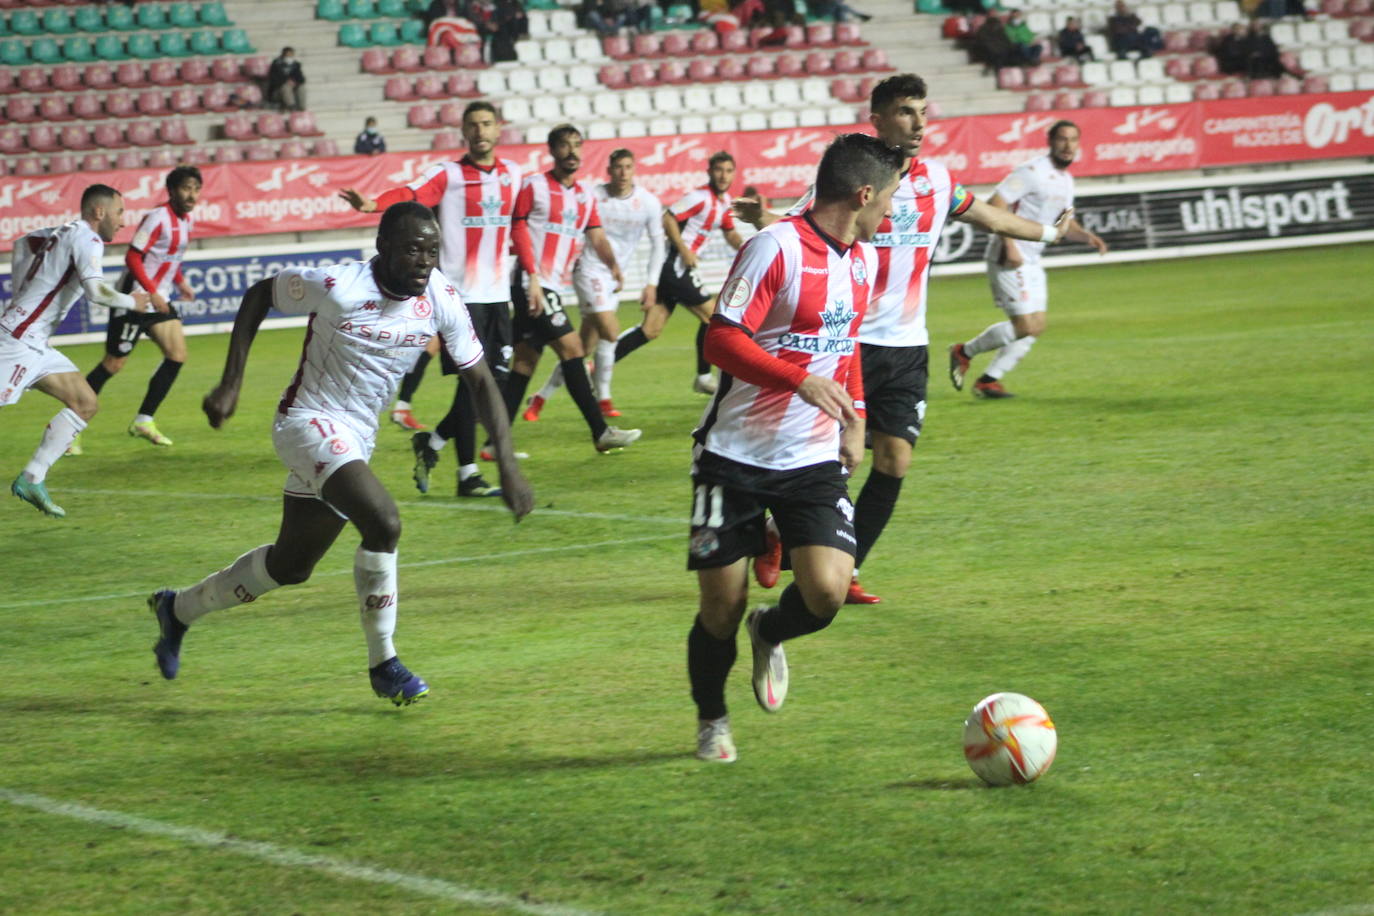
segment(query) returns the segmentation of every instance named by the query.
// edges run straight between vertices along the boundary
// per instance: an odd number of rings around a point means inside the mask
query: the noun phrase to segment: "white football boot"
[[[696,756],[700,760],[722,763],[734,762],[737,758],[736,748],[733,741],[728,715],[714,720],[698,720],[698,745]]]
[[[770,644],[763,641],[758,632],[758,624],[762,614],[768,607],[760,607],[750,612],[745,621],[751,642],[753,654],[753,687],[758,704],[767,712],[777,712],[784,703],[788,688],[788,666],[782,644]]]

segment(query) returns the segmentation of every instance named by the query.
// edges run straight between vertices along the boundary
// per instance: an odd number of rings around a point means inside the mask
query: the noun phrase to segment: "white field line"
[[[1374,904],[1354,904],[1302,914],[1300,916],[1374,916]]]
[[[99,495],[128,496],[211,501],[235,500],[280,503],[281,494],[271,496],[212,493],[193,493],[146,490],[103,489],[62,487],[60,492]],[[675,518],[572,511],[536,507],[532,514],[538,516],[552,516],[599,520],[685,525],[684,518]],[[479,511],[505,513],[509,511],[498,499],[490,502],[433,502],[422,499],[418,501],[397,503],[403,511],[412,508],[428,508],[452,511]]]
[[[398,569],[419,568],[467,563],[551,553],[576,551],[679,538],[681,534],[661,534],[632,538],[554,546],[540,547],[471,556],[464,556],[397,564]],[[0,609],[57,605],[141,597],[147,597],[154,589],[147,585],[142,590],[75,597],[52,597],[41,599],[0,604]],[[328,570],[315,573],[311,579],[327,576],[351,575],[353,571],[350,567],[345,569]]]
[[[231,853],[283,867],[308,869],[348,880],[391,886],[422,896],[446,901],[540,916],[590,916],[588,911],[552,904],[531,903],[514,896],[475,889],[447,881],[354,863],[269,843],[241,840],[219,832],[167,823],[114,811],[100,809],[0,787],[0,799],[14,805],[57,816],[171,839],[187,845],[209,848],[222,853]]]

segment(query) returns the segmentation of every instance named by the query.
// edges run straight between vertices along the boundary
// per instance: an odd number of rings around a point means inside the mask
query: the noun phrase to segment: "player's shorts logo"
[[[867,279],[867,272],[866,263],[862,260],[857,258],[852,261],[851,269],[851,273],[854,283],[861,286],[865,284]]]
[[[719,550],[720,544],[717,532],[710,528],[703,528],[692,533],[689,546],[690,553],[695,557],[702,559],[708,558]]]
[[[422,296],[414,300],[413,309],[415,317],[421,319],[428,318],[432,312],[432,305],[426,297]]]
[[[562,327],[568,324],[568,320],[565,313],[562,310],[555,312],[550,316],[550,323],[556,327]]]
[[[837,500],[836,507],[846,519],[852,525],[854,517],[854,506],[846,497],[842,497]]]
[[[724,294],[726,308],[735,309],[740,309],[746,306],[752,295],[752,285],[748,278],[741,276],[731,281]]]
[[[120,354],[125,355],[131,352],[134,346],[133,342],[126,340],[120,340],[117,345],[117,349]]]
[[[338,455],[343,454],[349,450],[349,445],[341,439],[336,438],[329,441],[329,448],[332,453]]]

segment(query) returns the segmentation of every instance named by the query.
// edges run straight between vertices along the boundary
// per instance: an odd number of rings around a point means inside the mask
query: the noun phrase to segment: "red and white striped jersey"
[[[860,333],[860,342],[891,347],[926,346],[930,342],[926,322],[928,278],[933,257],[947,218],[960,216],[972,205],[974,198],[939,161],[913,160],[893,196],[891,218],[884,219],[872,241],[878,252],[878,268],[874,285],[876,291],[872,305]],[[809,208],[814,192],[813,187],[788,213],[799,213]]]
[[[706,244],[712,231],[718,228],[727,232],[735,228],[731,206],[732,198],[727,192],[719,195],[708,185],[689,192],[668,208],[678,222],[683,241],[690,251],[697,252]]]
[[[590,182],[579,180],[569,187],[557,180],[551,172],[527,176],[522,185],[515,204],[514,219],[523,222],[532,248],[535,271],[542,286],[561,295],[569,294],[573,266],[582,248],[586,230],[600,227],[599,213]]]
[[[511,160],[499,159],[490,167],[478,166],[465,155],[461,160],[444,162],[427,169],[419,178],[407,186],[419,203],[437,208],[442,237],[440,268],[454,282],[464,302],[478,303],[505,302],[509,300],[508,240],[515,198],[521,184],[522,170]],[[378,198],[378,207],[395,202],[389,193]]]
[[[88,222],[78,219],[61,226],[36,230],[21,238],[14,246],[12,269],[13,298],[0,314],[0,332],[36,347],[44,346],[69,309],[83,295],[83,283],[86,279],[103,277],[102,262],[105,244]]]
[[[376,433],[378,414],[388,407],[401,380],[434,334],[439,332],[454,361],[461,369],[474,365],[484,355],[471,321],[454,285],[438,270],[432,271],[425,294],[400,300],[381,291],[374,277],[373,262],[352,262],[316,268],[285,268],[273,279],[273,306],[285,314],[310,316],[298,368],[279,405],[279,413],[326,414],[368,437]]]
[[[1073,205],[1074,193],[1074,178],[1067,170],[1057,167],[1048,154],[1022,164],[1010,173],[995,189],[995,193],[1011,206],[1013,212],[1030,220],[1050,225],[1054,224],[1065,209]],[[1025,264],[1038,264],[1046,243],[1017,239],[1016,244]],[[1003,241],[1001,235],[991,234],[985,255],[990,265],[996,265],[1003,255]]]
[[[826,376],[848,387],[851,368],[858,369],[856,358],[860,325],[868,308],[878,257],[872,245],[858,241],[842,252],[805,215],[780,219],[749,240],[738,253],[718,300],[717,316],[744,329],[764,351],[811,374]],[[694,435],[701,448],[721,456],[759,467],[786,470],[839,459],[841,424],[791,390],[753,385],[726,374]]]
[[[141,253],[144,277],[121,278],[120,289],[135,290],[130,280],[137,279],[140,287],[151,293],[155,292],[169,299],[188,245],[193,222],[189,215],[184,217],[177,215],[169,202],[147,214],[140,223],[130,243],[130,251]]]
[[[615,197],[610,192],[610,184],[594,185],[593,192],[600,222],[615,255],[618,266],[625,272],[632,263],[641,238],[648,236],[650,244],[650,254],[646,275],[651,283],[657,281],[665,259],[666,241],[662,220],[662,203],[650,192],[641,186],[634,186],[626,197]],[[583,273],[607,278],[611,276],[610,269],[594,250],[587,248],[578,258],[575,269]]]

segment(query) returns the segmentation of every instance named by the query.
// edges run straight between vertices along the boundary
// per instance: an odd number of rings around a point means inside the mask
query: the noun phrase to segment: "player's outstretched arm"
[[[732,204],[732,209],[736,218],[761,230],[781,218],[778,214],[764,208],[760,199],[751,197],[735,198]]]
[[[1076,219],[1072,219],[1064,236],[1066,240],[1090,245],[1096,249],[1099,254],[1104,255],[1109,251],[1109,246],[1101,237],[1083,227]]]
[[[1069,208],[1062,213],[1053,225],[1049,226],[1026,219],[1008,211],[987,204],[979,200],[975,200],[958,218],[990,232],[1024,240],[1051,243],[1063,238],[1072,220],[1073,209]]]
[[[272,284],[274,279],[268,278],[253,285],[244,296],[236,316],[230,340],[225,366],[220,383],[204,397],[202,407],[212,427],[219,428],[235,411],[248,354],[258,329],[273,304]]]
[[[462,381],[471,388],[479,419],[490,438],[497,462],[503,500],[514,515],[517,522],[532,510],[534,497],[531,487],[521,472],[514,454],[507,411],[501,393],[485,359],[479,359],[473,366],[459,370]]]
[[[355,210],[366,213],[373,212],[377,209],[377,202],[365,196],[355,189],[346,187],[339,192],[339,197],[345,200]]]

